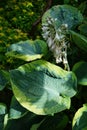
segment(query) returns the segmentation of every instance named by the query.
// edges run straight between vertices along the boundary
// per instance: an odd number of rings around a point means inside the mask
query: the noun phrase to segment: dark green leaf
[[[42,123],[40,124],[39,128],[36,129],[39,130],[64,130],[64,129],[68,122],[68,117],[63,113],[59,113],[57,114],[53,115],[55,116],[50,116],[46,117]]]
[[[40,40],[34,40],[36,41],[28,40],[27,41],[23,41],[15,44],[13,44],[8,48],[8,52],[5,54],[8,56],[17,58],[21,59],[25,61],[31,61],[36,59],[40,59],[42,56],[46,55],[48,50],[47,45],[44,41]]]
[[[87,6],[87,1],[84,1],[83,3],[82,1],[78,8],[81,12],[83,14],[84,14]]]
[[[86,52],[87,52],[87,38],[84,36],[73,31],[70,31],[71,37],[75,44],[81,49]]]
[[[80,33],[86,36],[87,36],[87,24],[81,24],[83,25],[79,26]]]
[[[33,124],[41,122],[41,121],[43,118],[43,117],[30,112],[29,112],[22,117],[18,119],[16,119],[8,120],[7,124],[4,130],[30,130],[30,128],[31,128]],[[1,130],[1,129],[0,128],[0,130]]]
[[[48,114],[53,114],[61,111],[70,108],[70,98],[74,96],[76,93],[77,81],[75,76],[72,72],[68,72],[57,66],[50,63],[46,61],[40,60],[29,63],[19,67],[18,69],[12,70],[10,71],[11,77],[11,79],[12,89],[16,98],[19,102],[24,107],[29,110],[37,114],[45,115]]]
[[[78,84],[83,85],[87,85],[87,62],[79,62],[75,64],[72,70],[76,75],[77,77]]]
[[[64,4],[68,4],[70,1],[71,0],[64,0]]]
[[[20,118],[26,114],[27,114],[28,111],[19,104],[19,102],[14,98],[16,97],[13,97],[11,103],[9,115],[9,119],[16,119]]]
[[[9,78],[9,73],[3,70],[0,70],[0,91],[3,90],[8,82]]]

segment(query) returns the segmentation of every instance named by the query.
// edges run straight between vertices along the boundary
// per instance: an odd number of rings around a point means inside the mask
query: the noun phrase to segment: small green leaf
[[[72,128],[72,130],[87,130],[87,104],[84,104],[83,107],[80,108],[76,113],[73,119]]]
[[[2,103],[0,103],[0,130],[3,130],[4,126],[4,118],[7,111],[6,105]]]
[[[75,32],[70,30],[69,33],[70,31],[71,37],[72,39],[77,46],[84,51],[87,52],[87,38],[84,36]]]
[[[42,18],[42,24],[47,24],[47,18],[51,18],[54,19],[55,23],[54,24],[55,29],[58,29],[59,26],[61,26],[61,24],[67,24],[69,29],[74,28],[78,25],[83,21],[83,17],[79,10],[76,8],[72,6],[68,5],[56,5],[58,6],[53,6],[52,8],[45,12]],[[56,22],[55,20],[56,18]]]
[[[3,90],[8,82],[9,77],[9,73],[7,71],[1,70],[0,71],[0,91]]]
[[[20,118],[26,114],[27,114],[28,111],[19,104],[19,102],[14,98],[16,97],[13,97],[11,103],[9,115],[9,119],[16,119]]]
[[[77,81],[75,76],[73,72],[68,72],[57,66],[46,61],[40,60],[39,60],[31,63],[29,63],[19,67],[18,69],[12,70],[10,72],[12,88],[14,94],[16,98],[19,102],[24,107],[30,111],[31,111],[37,114],[45,115],[49,114],[53,115],[53,114],[70,108],[70,98],[74,96],[76,93]]]
[[[80,62],[79,62],[75,64],[72,70],[75,74],[77,76],[77,80],[78,84],[83,85],[87,85],[87,62],[82,62],[84,61]]]
[[[47,45],[44,41],[40,40],[34,40],[36,41],[28,40],[27,41],[23,41],[15,44],[13,44],[9,47],[7,52],[6,55],[12,57],[21,59],[25,61],[31,61],[36,59],[40,59],[42,56],[46,55],[48,50]]]

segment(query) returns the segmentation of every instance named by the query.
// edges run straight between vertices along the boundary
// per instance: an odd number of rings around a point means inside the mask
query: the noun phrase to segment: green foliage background
[[[86,118],[87,112],[87,0],[50,0],[46,1],[42,0],[0,0],[0,130],[22,130],[20,129],[27,130],[83,130],[87,130],[87,116]],[[83,19],[82,23],[77,26],[72,32],[70,29],[70,36],[69,38],[70,46],[68,49],[68,59],[71,71],[71,72],[64,71],[62,64],[57,65],[52,54],[47,47],[46,43],[43,39],[41,35],[42,32],[41,27],[41,22],[43,14],[50,8],[56,5],[65,5],[67,4],[77,8],[82,14],[84,19]],[[54,99],[51,105],[55,109],[49,109],[48,107],[50,103],[50,98]],[[58,88],[52,90],[53,84],[57,84]],[[30,84],[35,89],[27,89]],[[63,92],[60,88],[61,84],[65,84],[63,86]],[[38,104],[42,105],[37,109],[34,105],[40,106]],[[42,78],[38,78],[39,86],[36,78],[37,76]],[[43,110],[43,101],[46,107],[44,107],[44,113]],[[38,93],[36,90],[35,86],[38,86]],[[58,95],[59,94],[59,100],[55,99]],[[46,85],[46,84],[50,85],[50,90]],[[50,81],[52,81],[52,87],[50,84]],[[76,88],[76,80],[77,82],[77,91]],[[23,89],[23,85],[27,87]],[[45,95],[44,98],[40,96]],[[31,59],[35,61],[31,62]],[[57,94],[56,91],[60,91]],[[41,101],[37,100],[41,98]],[[47,92],[47,97],[45,96]],[[59,102],[61,98],[61,103]],[[29,95],[26,93],[29,92]],[[20,43],[22,43],[22,47]],[[21,75],[23,76],[21,79]],[[28,78],[30,78],[28,82]],[[39,91],[40,93],[38,97]],[[43,60],[37,60],[42,59]]]

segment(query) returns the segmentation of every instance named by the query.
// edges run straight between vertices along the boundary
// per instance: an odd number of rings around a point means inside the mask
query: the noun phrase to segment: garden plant
[[[42,36],[33,40],[26,35],[26,37],[24,32],[24,39],[20,39],[17,41],[12,40],[12,44],[8,45],[5,48],[4,53],[3,50],[3,45],[1,49],[5,57],[4,62],[6,58],[12,60],[11,67],[4,68],[0,69],[0,102],[1,100],[0,107],[0,130],[60,130],[87,130],[87,20],[85,10],[86,10],[85,1],[80,4],[79,8],[76,6],[68,4],[71,1],[65,0],[63,5],[54,5],[43,14],[41,21],[41,27],[42,31],[40,30]],[[19,23],[24,21],[20,19],[10,18],[11,22],[15,20],[19,20],[19,22],[13,22],[12,26],[19,26],[19,35],[23,31],[27,32],[28,27],[25,25]],[[27,9],[24,9],[24,14]],[[7,93],[9,96],[5,97]],[[33,5],[27,4],[29,6]],[[3,65],[6,64],[2,62]],[[16,9],[18,10],[18,6]],[[25,17],[25,21],[27,20]]]

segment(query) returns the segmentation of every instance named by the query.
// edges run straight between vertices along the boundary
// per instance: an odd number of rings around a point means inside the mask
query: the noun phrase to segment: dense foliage
[[[59,1],[55,0],[50,2],[50,9],[48,3],[44,13],[44,8],[47,2],[46,1],[38,0],[36,2],[33,0],[11,0],[5,1],[1,1],[0,10],[0,130],[49,130],[87,130],[87,56],[87,16],[86,12],[87,10],[86,1],[70,0],[65,0]]]

